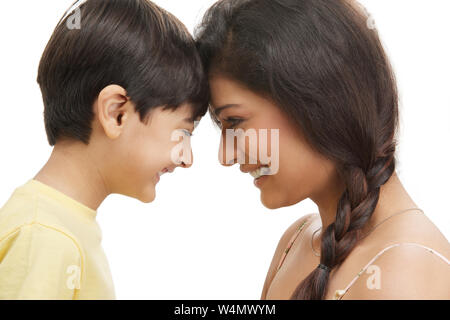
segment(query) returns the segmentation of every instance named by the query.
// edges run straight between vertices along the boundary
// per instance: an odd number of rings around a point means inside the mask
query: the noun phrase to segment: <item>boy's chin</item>
[[[155,199],[155,197],[151,197],[153,198],[147,198],[139,199],[141,202],[149,204],[147,203],[149,203],[153,202]]]
[[[138,199],[142,202],[145,203],[150,203],[154,201],[156,196],[155,191],[155,187],[153,186],[148,186],[141,195]]]

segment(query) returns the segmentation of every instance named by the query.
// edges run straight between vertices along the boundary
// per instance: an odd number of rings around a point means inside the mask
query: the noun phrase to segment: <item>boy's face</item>
[[[190,104],[185,104],[174,110],[164,110],[160,107],[153,109],[150,113],[147,123],[140,121],[139,113],[134,111],[134,105],[129,101],[122,105],[117,112],[122,114],[119,121],[114,109],[110,109],[110,114],[104,118],[104,111],[98,123],[100,131],[100,138],[96,141],[102,141],[102,173],[110,192],[126,195],[147,203],[155,200],[155,187],[163,173],[171,172],[178,166],[186,168],[192,166],[193,158],[190,142],[190,136],[195,128],[192,119],[192,110]]]
[[[194,123],[189,120],[192,116],[190,107],[186,105],[174,111],[157,108],[152,111],[148,124],[142,123],[136,113],[137,119],[133,119],[134,125],[129,127],[124,133],[122,146],[124,154],[122,169],[123,168],[125,175],[124,180],[126,179],[132,183],[128,188],[129,195],[134,197],[144,202],[152,202],[155,197],[155,187],[159,180],[161,174],[173,172],[176,167],[180,167],[189,168],[192,164],[193,157],[190,142],[190,136],[194,129]]]

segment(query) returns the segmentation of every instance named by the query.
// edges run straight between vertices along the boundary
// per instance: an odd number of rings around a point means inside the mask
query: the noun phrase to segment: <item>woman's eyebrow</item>
[[[222,111],[229,108],[234,107],[241,106],[238,104],[229,104],[225,105],[221,107],[215,109],[214,112],[215,116],[218,117]]]

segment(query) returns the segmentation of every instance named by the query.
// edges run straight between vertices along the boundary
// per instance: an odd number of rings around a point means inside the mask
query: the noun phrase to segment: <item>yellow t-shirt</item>
[[[101,245],[101,231],[96,220],[96,211],[71,198],[59,191],[36,180],[32,179],[15,190],[7,202],[0,210],[0,299],[115,299],[114,287],[108,263]]]

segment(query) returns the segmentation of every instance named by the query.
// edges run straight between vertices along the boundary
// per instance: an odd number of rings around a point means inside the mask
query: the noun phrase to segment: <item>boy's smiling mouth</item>
[[[160,171],[156,174],[156,179],[158,183],[160,181],[160,177],[164,174],[168,172],[171,173],[174,171],[174,168],[164,168],[164,169]]]
[[[158,172],[158,176],[160,176],[168,172],[171,173],[175,170],[174,169],[164,168],[162,171]]]

